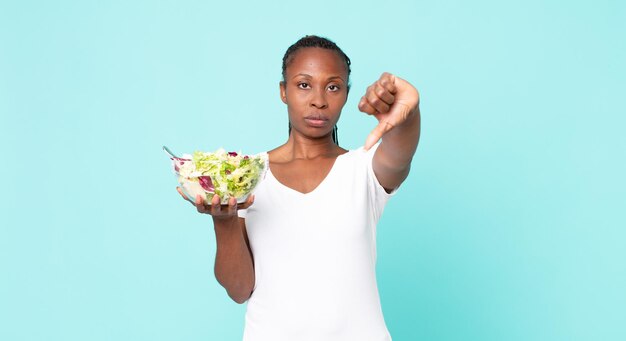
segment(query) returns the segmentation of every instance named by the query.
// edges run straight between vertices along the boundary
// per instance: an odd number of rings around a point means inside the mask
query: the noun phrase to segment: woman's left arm
[[[359,109],[363,112],[376,117],[379,123],[368,136],[364,147],[367,151],[382,138],[382,142],[377,149],[373,158],[373,168],[376,176],[381,185],[389,192],[398,187],[408,176],[412,159],[417,147],[420,135],[419,93],[412,85],[405,80],[388,73],[383,73],[375,83],[368,87],[366,93],[359,102]]]

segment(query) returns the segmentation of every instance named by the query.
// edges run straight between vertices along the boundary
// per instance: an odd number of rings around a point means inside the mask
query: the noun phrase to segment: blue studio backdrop
[[[378,228],[378,283],[386,322],[394,340],[626,340],[626,289],[626,153],[624,92],[626,88],[626,6],[621,1],[318,1],[311,3],[288,1],[85,1],[1,1],[0,6],[0,150],[2,154],[0,207],[0,340],[240,340],[245,307],[232,302],[213,276],[215,240],[210,216],[200,215],[175,192],[176,181],[161,146],[166,145],[179,153],[224,148],[251,153],[267,151],[287,139],[287,114],[278,92],[282,56],[288,46],[307,33],[328,36],[352,58],[352,91],[339,123],[339,141],[344,148],[359,148],[376,122],[356,109],[364,90],[386,70],[410,81],[421,91],[422,135],[409,178],[388,205]]]

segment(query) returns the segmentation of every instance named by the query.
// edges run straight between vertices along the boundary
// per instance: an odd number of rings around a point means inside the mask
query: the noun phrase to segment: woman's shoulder
[[[269,162],[273,164],[279,162],[279,160],[284,160],[288,157],[287,156],[286,150],[284,145],[281,145],[271,150],[267,151],[268,161]]]

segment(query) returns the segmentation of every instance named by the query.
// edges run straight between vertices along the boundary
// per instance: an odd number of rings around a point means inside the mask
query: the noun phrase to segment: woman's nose
[[[321,91],[317,90],[319,91],[313,91],[312,97],[311,100],[311,106],[312,106],[318,109],[323,109],[327,107],[328,105],[325,92],[323,90]]]

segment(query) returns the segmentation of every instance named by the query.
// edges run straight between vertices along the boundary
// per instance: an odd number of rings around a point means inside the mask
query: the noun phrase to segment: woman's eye
[[[328,90],[332,91],[335,92],[333,91],[338,91],[340,89],[339,86],[335,85],[330,85],[328,88]]]
[[[307,83],[300,83],[299,82],[298,87],[302,89],[307,89],[309,88],[309,84]]]

